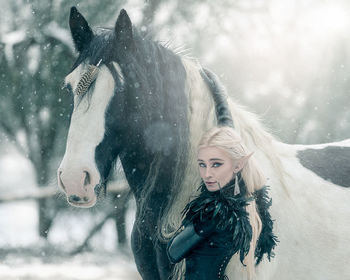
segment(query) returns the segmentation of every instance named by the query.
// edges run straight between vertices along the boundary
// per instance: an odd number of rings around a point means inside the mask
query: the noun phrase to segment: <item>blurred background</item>
[[[0,0],[1,9],[0,26],[0,251],[0,279],[139,279],[130,250],[130,233],[135,212],[135,206],[124,179],[121,168],[117,165],[107,198],[92,209],[76,209],[69,206],[57,191],[55,173],[60,160],[63,156],[72,103],[69,95],[61,89],[62,81],[69,71],[76,56],[70,36],[68,21],[70,6],[77,6],[91,26],[113,27],[121,8],[126,9],[134,25],[160,42],[182,51],[184,55],[196,59],[219,75],[229,94],[235,101],[246,106],[248,110],[258,114],[271,133],[284,142],[294,144],[309,144],[339,141],[350,137],[350,2],[338,0],[222,0],[218,1],[202,0],[124,0],[77,1],[59,0]]]

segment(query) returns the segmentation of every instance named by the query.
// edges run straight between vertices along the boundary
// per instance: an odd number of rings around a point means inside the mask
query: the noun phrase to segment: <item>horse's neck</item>
[[[136,203],[140,198],[140,194],[142,186],[146,179],[148,171],[148,167],[145,163],[145,161],[140,158],[135,157],[137,156],[132,156],[128,153],[127,153],[120,155],[120,159],[126,179],[128,183],[130,188],[134,195],[136,199]],[[145,168],[140,168],[140,167],[144,167]]]
[[[141,205],[147,203],[151,208],[156,208],[160,205],[166,205],[173,190],[172,186],[174,177],[178,176],[181,171],[179,167],[179,163],[184,165],[187,159],[187,154],[183,150],[187,149],[189,134],[187,115],[188,107],[188,98],[185,91],[186,74],[179,58],[170,56],[169,61],[173,62],[169,66],[174,72],[163,73],[160,78],[158,73],[152,73],[155,75],[149,75],[164,80],[160,81],[148,80],[149,84],[159,85],[153,87],[152,92],[144,91],[144,102],[135,113],[132,103],[127,103],[131,113],[139,121],[130,123],[129,133],[124,153],[120,157],[127,180],[135,196],[137,202]],[[129,95],[129,99],[136,103],[140,100],[135,95],[139,94],[139,91],[132,91]],[[158,72],[153,69],[148,71],[153,71]]]

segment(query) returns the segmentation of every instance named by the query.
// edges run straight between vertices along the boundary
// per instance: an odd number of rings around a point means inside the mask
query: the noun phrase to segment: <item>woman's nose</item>
[[[205,173],[205,177],[208,178],[212,177],[212,173],[210,168],[207,168]]]

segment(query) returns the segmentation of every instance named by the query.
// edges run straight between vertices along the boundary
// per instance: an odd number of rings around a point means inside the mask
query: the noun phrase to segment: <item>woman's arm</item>
[[[189,222],[183,225],[180,232],[173,237],[169,242],[167,246],[167,251],[168,257],[171,263],[175,263],[179,262],[186,257],[188,253],[213,232],[215,228],[215,225],[213,221],[208,221],[205,223],[195,223]]]
[[[181,231],[171,239],[167,246],[167,251],[168,257],[171,262],[171,263],[175,263],[179,262],[184,258],[185,258],[188,253],[201,242],[204,238],[197,234],[192,223],[189,223],[181,229]]]

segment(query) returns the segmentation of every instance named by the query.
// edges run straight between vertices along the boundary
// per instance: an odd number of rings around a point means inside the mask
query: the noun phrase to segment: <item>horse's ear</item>
[[[84,17],[80,14],[76,7],[72,7],[70,13],[69,23],[72,36],[75,47],[78,52],[80,52],[89,44],[93,37],[93,33],[87,22]]]
[[[122,46],[126,49],[132,49],[135,47],[133,37],[132,23],[127,13],[124,9],[122,9],[119,15],[115,25],[115,37],[118,44],[122,44]]]

